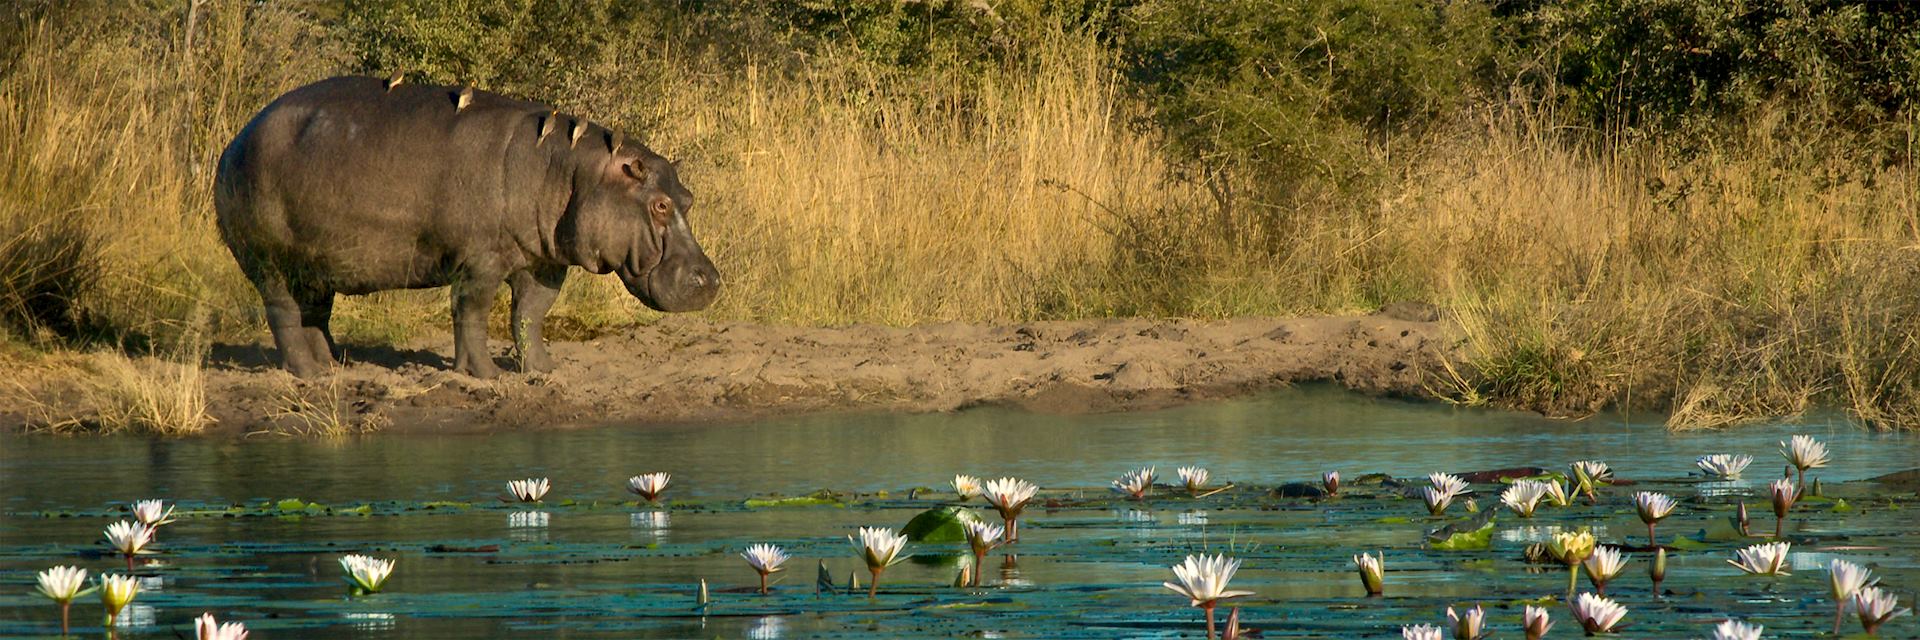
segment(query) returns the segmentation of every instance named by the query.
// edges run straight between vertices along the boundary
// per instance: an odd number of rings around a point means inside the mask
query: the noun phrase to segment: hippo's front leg
[[[558,297],[567,274],[567,267],[561,264],[541,267],[530,267],[517,272],[508,280],[513,294],[511,320],[517,359],[523,372],[550,372],[555,368],[545,346],[543,331],[544,318]]]
[[[498,277],[471,276],[457,281],[452,285],[452,312],[455,343],[454,370],[478,378],[495,378],[502,372],[493,361],[487,346],[487,318],[501,281]]]

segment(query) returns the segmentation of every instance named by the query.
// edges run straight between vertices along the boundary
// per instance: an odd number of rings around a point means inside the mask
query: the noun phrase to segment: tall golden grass
[[[1395,141],[1386,185],[1372,202],[1265,220],[1219,213],[1204,190],[1185,180],[1123,91],[1113,54],[1093,38],[1063,29],[1024,61],[995,74],[879,78],[854,62],[825,58],[776,73],[756,66],[716,74],[698,53],[657,61],[646,96],[623,96],[622,65],[601,63],[541,98],[614,124],[658,123],[632,133],[684,165],[697,200],[693,224],[728,281],[709,317],[799,324],[911,323],[1131,315],[1226,316],[1365,311],[1392,299],[1430,300],[1448,313],[1465,343],[1459,378],[1435,384],[1437,394],[1574,416],[1618,405],[1670,411],[1673,427],[1706,427],[1798,412],[1827,399],[1877,427],[1920,426],[1914,335],[1920,327],[1920,261],[1914,256],[1920,207],[1912,150],[1897,162],[1863,162],[1840,153],[1781,146],[1770,121],[1706,154],[1681,153],[1657,143],[1566,135],[1553,116],[1521,105],[1483,105],[1423,140]],[[214,233],[208,186],[219,149],[245,119],[279,92],[347,68],[347,56],[306,16],[271,5],[213,2],[195,45],[166,26],[83,40],[39,31],[27,57],[0,81],[0,221],[22,226],[60,217],[84,220],[101,247],[103,278],[79,304],[105,325],[163,344],[262,338],[257,301]],[[349,342],[397,342],[448,324],[443,292],[394,292],[340,301],[336,332]],[[557,326],[584,334],[653,318],[610,280],[575,274],[554,314]],[[209,321],[186,323],[198,308]]]

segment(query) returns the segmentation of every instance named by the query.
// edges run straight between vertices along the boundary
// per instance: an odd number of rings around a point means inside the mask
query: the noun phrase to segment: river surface
[[[1675,555],[1661,593],[1652,592],[1641,553],[1608,591],[1630,608],[1631,637],[1693,638],[1727,615],[1767,624],[1775,638],[1831,628],[1824,562],[1835,556],[1868,563],[1908,607],[1920,582],[1920,544],[1903,535],[1920,523],[1913,491],[1857,481],[1920,466],[1920,438],[1864,431],[1836,418],[1688,434],[1668,434],[1653,415],[1561,421],[1514,413],[1372,399],[1330,389],[1304,387],[1250,399],[1131,414],[1051,416],[996,409],[925,415],[804,416],[740,424],[648,426],[451,436],[389,434],[343,440],[0,437],[0,637],[58,634],[58,609],[31,594],[34,572],[59,563],[124,573],[100,536],[134,499],[161,498],[181,504],[182,518],[160,530],[158,547],[135,570],[147,588],[120,622],[118,637],[172,638],[202,611],[247,622],[255,638],[690,637],[1200,637],[1202,617],[1160,584],[1186,553],[1225,553],[1246,559],[1233,587],[1252,590],[1242,616],[1267,637],[1397,637],[1400,624],[1441,623],[1445,606],[1484,604],[1500,637],[1516,637],[1520,603],[1565,595],[1566,572],[1520,562],[1519,548],[1569,526],[1590,526],[1603,542],[1646,543],[1623,486],[1606,488],[1599,506],[1577,505],[1522,521],[1502,511],[1490,550],[1437,551],[1424,544],[1426,532],[1468,517],[1463,505],[1440,520],[1390,486],[1355,487],[1349,497],[1325,501],[1269,496],[1267,489],[1338,469],[1349,479],[1376,472],[1402,478],[1528,465],[1563,471],[1570,460],[1605,459],[1621,478],[1676,495],[1684,505],[1659,531],[1699,539]],[[816,592],[820,563],[841,586],[858,566],[845,537],[857,526],[901,526],[922,510],[954,502],[947,484],[955,473],[1026,478],[1047,489],[1022,521],[1022,541],[989,557],[981,588],[950,587],[965,558],[955,544],[909,544],[914,558],[884,573],[878,598]],[[1786,578],[1746,577],[1724,561],[1749,541],[1721,536],[1737,500],[1750,503],[1757,533],[1773,529],[1763,484],[1782,473],[1777,441],[1810,433],[1829,445],[1835,463],[1813,471],[1832,497],[1808,500],[1787,523],[1798,571]],[[350,595],[341,580],[338,557],[354,552],[398,559],[396,576],[379,595]],[[753,593],[754,575],[736,554],[758,541],[783,545],[795,556],[769,596]],[[1390,572],[1387,598],[1364,599],[1348,558],[1364,549],[1386,553]],[[1692,461],[1707,452],[1753,455],[1746,481],[1702,482]],[[1125,470],[1156,466],[1163,486],[1146,502],[1124,501],[1104,487]],[[654,470],[674,474],[663,506],[635,504],[624,479]],[[1206,466],[1224,492],[1197,500],[1176,489],[1175,466]],[[548,476],[554,487],[540,506],[504,503],[505,480]],[[92,599],[75,606],[75,635],[102,636],[101,609]],[[827,504],[772,507],[758,501],[824,491],[836,493]],[[1552,638],[1579,635],[1563,604],[1549,604],[1559,622]],[[1909,616],[1889,625],[1888,637],[1920,637]],[[1479,507],[1494,510],[1499,485],[1477,485]],[[710,605],[696,608],[700,579],[710,582]]]

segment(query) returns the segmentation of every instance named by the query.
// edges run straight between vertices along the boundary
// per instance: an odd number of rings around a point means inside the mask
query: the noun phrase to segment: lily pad
[[[965,541],[966,528],[969,523],[978,521],[979,517],[972,510],[957,506],[946,506],[927,510],[918,514],[905,525],[901,532],[911,541],[922,543],[948,543]]]
[[[1483,550],[1490,548],[1492,536],[1495,526],[1490,521],[1476,530],[1453,533],[1443,540],[1432,545],[1433,550],[1454,551]]]

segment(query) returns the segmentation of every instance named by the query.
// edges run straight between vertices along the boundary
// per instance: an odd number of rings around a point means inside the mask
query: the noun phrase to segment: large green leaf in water
[[[1444,540],[1433,543],[1432,548],[1436,550],[1452,551],[1481,550],[1490,548],[1491,539],[1494,529],[1494,524],[1490,520],[1476,530],[1453,533]]]
[[[965,542],[965,532],[967,524],[980,520],[972,510],[957,506],[948,506],[926,510],[917,515],[907,523],[902,532],[911,541],[921,543]]]

